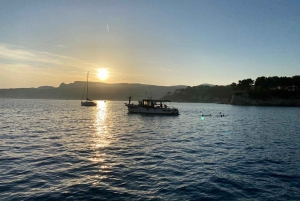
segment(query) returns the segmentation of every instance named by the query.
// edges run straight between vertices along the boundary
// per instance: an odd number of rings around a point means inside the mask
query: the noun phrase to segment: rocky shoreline
[[[285,106],[296,107],[300,107],[300,99],[281,99],[277,98],[265,99],[251,99],[247,93],[242,93],[244,94],[234,94],[232,97],[230,104],[235,105],[254,106]]]

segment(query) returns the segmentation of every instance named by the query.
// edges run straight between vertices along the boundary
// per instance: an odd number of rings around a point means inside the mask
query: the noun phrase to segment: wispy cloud
[[[62,48],[67,48],[67,46],[60,44],[61,45],[57,45],[57,47]]]
[[[109,28],[107,23],[107,31],[109,34]]]
[[[6,45],[0,44],[0,58],[3,59],[9,60],[28,61],[33,61],[45,63],[57,63],[57,61],[52,59],[52,60],[48,58],[44,57],[37,57],[39,56],[35,53],[18,48],[18,49],[12,46],[8,46]]]
[[[67,56],[54,54],[47,52],[40,51],[36,51],[10,45],[4,44],[0,44],[0,58],[2,61],[6,61],[6,63],[25,64],[29,64],[36,66],[50,67],[54,68],[59,67],[69,67],[81,69],[85,69],[93,67],[97,66],[96,65],[88,62]]]

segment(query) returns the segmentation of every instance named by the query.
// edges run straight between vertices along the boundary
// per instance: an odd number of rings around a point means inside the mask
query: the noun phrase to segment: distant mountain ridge
[[[203,84],[197,86],[211,86],[209,87],[217,86],[212,84],[207,83],[203,83]]]
[[[132,96],[133,100],[137,100],[141,99],[145,97],[159,98],[163,97],[167,93],[172,93],[178,89],[186,88],[187,86],[183,85],[171,86],[166,86],[150,85],[135,83],[134,84],[126,83],[111,84],[99,82],[89,82],[89,98],[96,100],[127,100],[127,96]],[[13,98],[36,99],[67,99],[80,100],[82,96],[83,90],[85,83],[84,81],[77,81],[68,84],[62,83],[57,87],[47,86],[43,86],[36,88],[27,88],[5,89],[0,89],[0,98]]]

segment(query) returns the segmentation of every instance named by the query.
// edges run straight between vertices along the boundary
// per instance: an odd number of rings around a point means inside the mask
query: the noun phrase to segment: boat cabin
[[[167,106],[165,103],[168,102],[172,102],[169,100],[154,100],[150,98],[141,100],[142,101],[138,101],[138,104],[131,104],[131,96],[129,96],[129,102],[124,104],[128,107],[128,112],[133,113],[155,114],[175,115],[179,115],[179,110],[176,108]]]
[[[154,108],[166,108],[169,107],[165,104],[163,103],[168,102],[172,102],[169,100],[159,100],[147,99],[143,99],[141,102],[140,100],[138,105],[143,107]]]

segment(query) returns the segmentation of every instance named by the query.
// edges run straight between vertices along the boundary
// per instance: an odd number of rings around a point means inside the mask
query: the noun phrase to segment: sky
[[[31,0],[0,0],[0,88],[25,88],[43,86],[53,86],[58,87],[62,82],[69,83],[76,81],[84,81],[89,70],[89,81],[112,83],[138,83],[168,86],[175,85],[185,85],[194,86],[206,83],[220,85],[227,85],[242,79],[250,78],[255,79],[260,76],[289,76],[300,75],[300,0],[162,0],[53,0],[49,1]],[[101,68],[108,69],[109,77],[105,80],[100,80],[97,76],[97,71]]]

